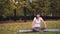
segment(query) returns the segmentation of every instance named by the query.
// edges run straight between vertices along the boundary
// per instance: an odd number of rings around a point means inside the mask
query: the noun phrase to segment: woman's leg
[[[35,32],[39,31],[39,28],[38,27],[34,27],[34,29],[31,29]]]
[[[42,27],[34,27],[36,28],[32,29],[34,32],[39,31],[39,32],[43,32],[44,28]]]
[[[45,32],[43,31],[47,28],[41,27],[40,27],[40,32]]]

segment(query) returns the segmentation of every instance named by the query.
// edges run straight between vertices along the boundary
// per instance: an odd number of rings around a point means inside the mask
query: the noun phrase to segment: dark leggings
[[[34,27],[34,29],[32,29],[34,32],[42,30],[46,29],[42,27],[41,28],[39,27]]]

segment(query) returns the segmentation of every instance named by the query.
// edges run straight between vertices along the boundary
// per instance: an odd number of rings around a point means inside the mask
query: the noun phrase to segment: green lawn
[[[31,25],[32,21],[29,21],[25,23],[21,22],[11,23],[1,23],[0,26],[0,34],[60,34],[59,32],[35,32],[27,33],[23,33],[17,32],[21,29],[31,29]],[[52,21],[46,21],[47,25],[47,28],[53,28],[51,29],[55,28],[53,29],[57,28],[55,29],[60,29],[60,20],[56,21],[50,20]],[[42,25],[43,27],[43,22]]]

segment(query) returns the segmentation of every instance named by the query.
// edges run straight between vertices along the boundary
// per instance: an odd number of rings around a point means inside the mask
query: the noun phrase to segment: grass
[[[35,32],[27,33],[23,33],[17,32],[21,29],[31,29],[31,25],[32,21],[29,21],[25,23],[21,22],[9,23],[4,23],[0,24],[0,34],[60,34],[60,32]],[[60,29],[60,20],[56,21],[46,21],[47,25],[47,28],[56,29]],[[42,25],[43,27],[43,22]]]

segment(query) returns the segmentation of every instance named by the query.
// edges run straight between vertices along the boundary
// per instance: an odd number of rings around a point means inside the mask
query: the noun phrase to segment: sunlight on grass
[[[31,29],[31,23],[33,22],[29,21],[25,23],[20,22],[18,23],[6,23],[0,24],[0,34],[60,34],[59,32],[38,32],[26,33],[19,33],[18,31],[21,29]],[[47,25],[47,28],[58,29],[60,29],[60,21],[46,21]]]

